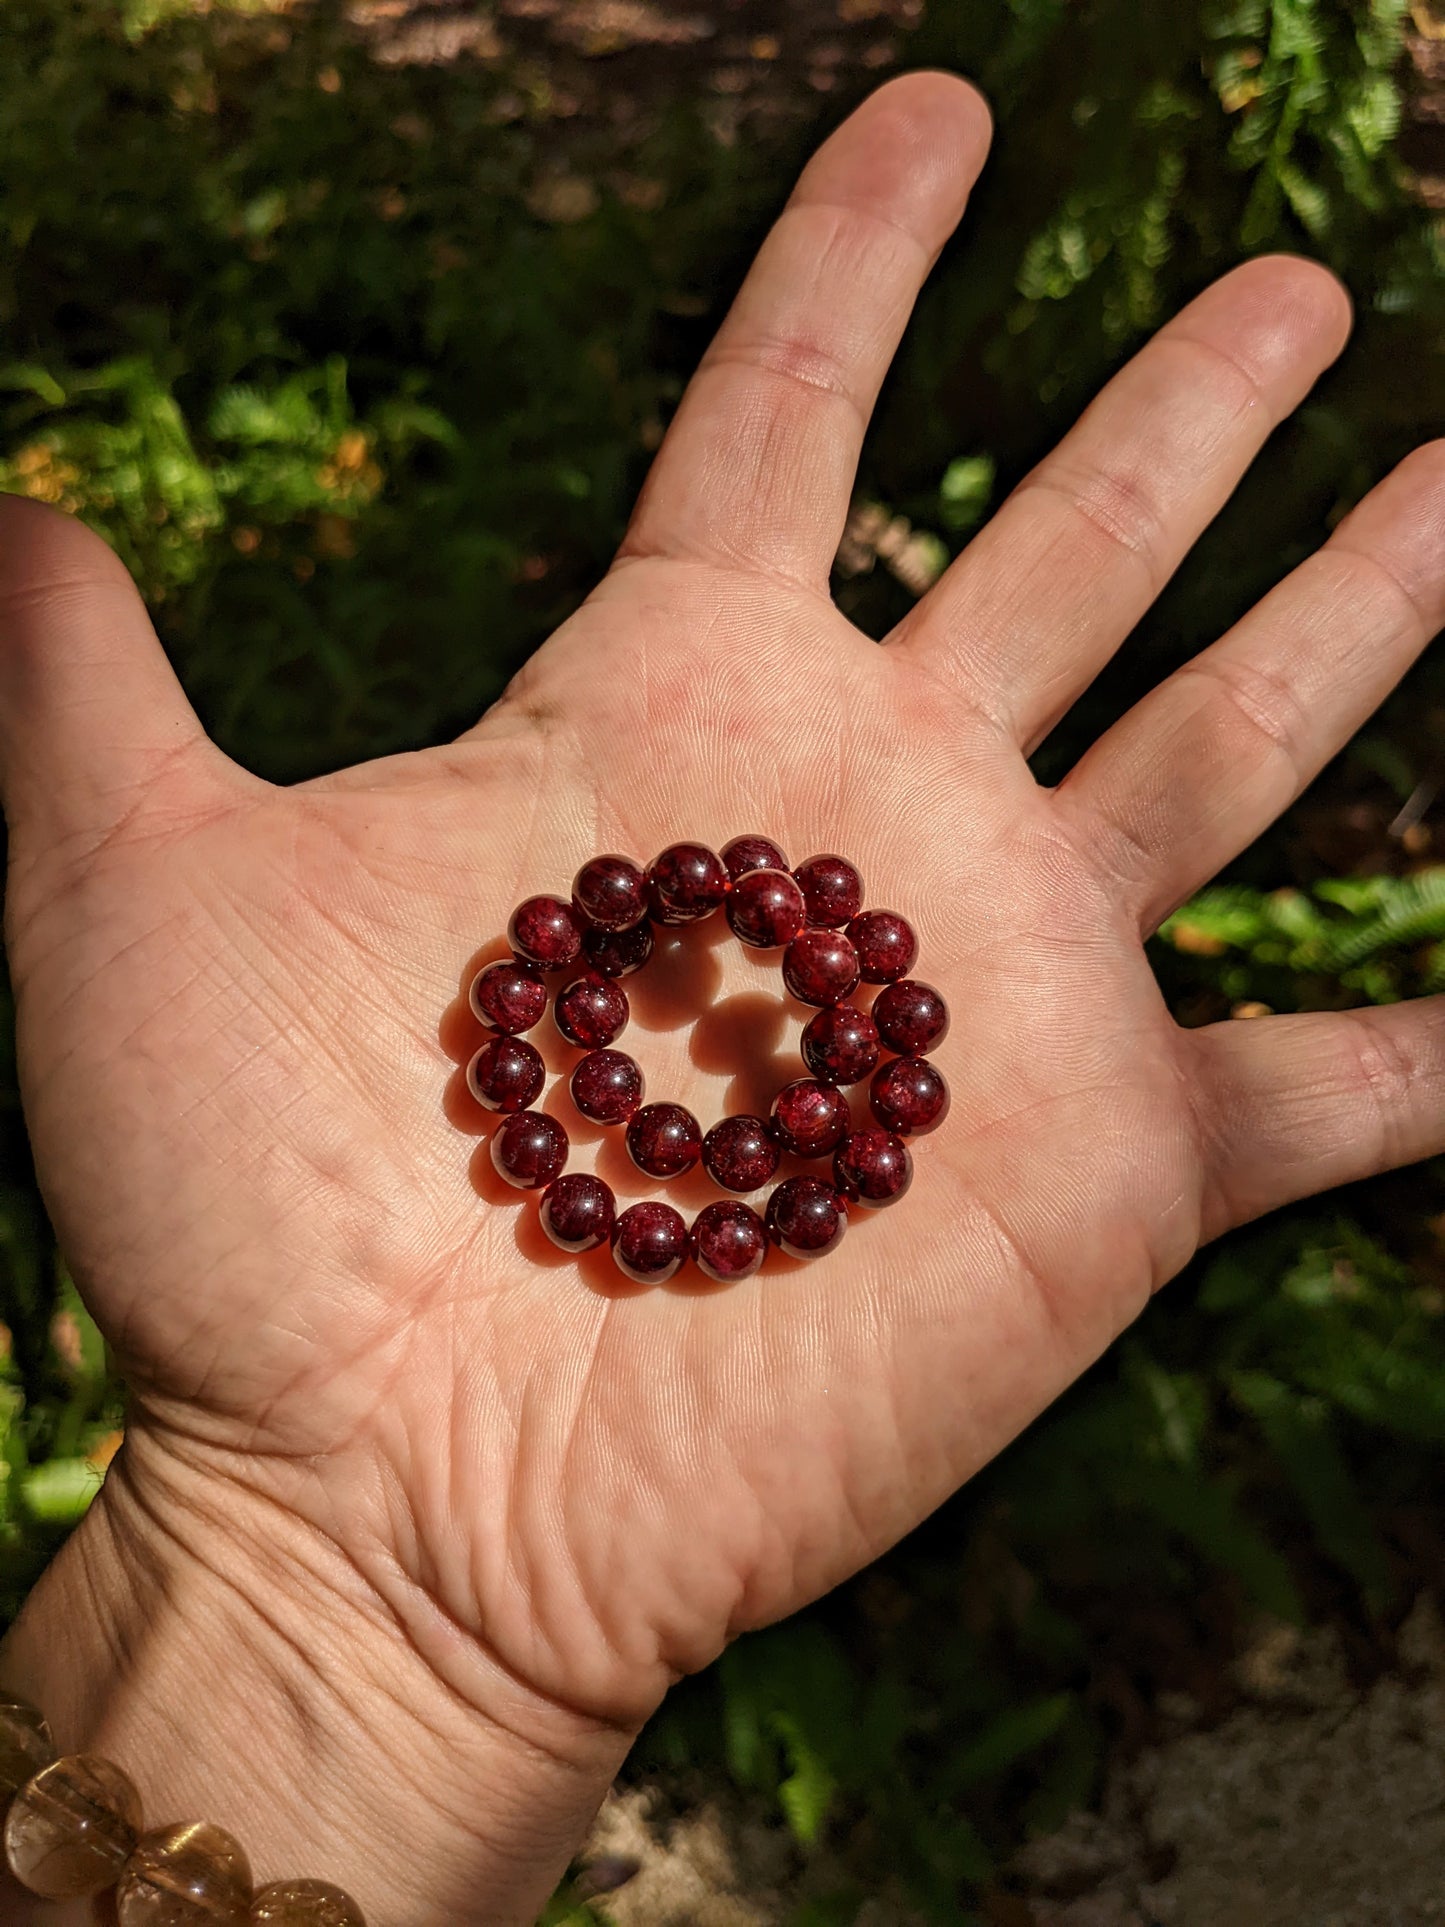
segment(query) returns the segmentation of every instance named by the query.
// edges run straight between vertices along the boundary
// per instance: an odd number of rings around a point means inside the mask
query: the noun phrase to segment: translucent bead
[[[720,854],[730,880],[734,882],[749,871],[760,869],[789,870],[790,866],[781,849],[769,839],[760,835],[744,835],[733,839],[723,847]]]
[[[624,1274],[640,1284],[663,1283],[672,1277],[690,1254],[690,1235],[685,1220],[673,1207],[658,1200],[644,1199],[628,1207],[617,1217],[612,1234],[614,1262]]]
[[[250,1927],[366,1927],[363,1915],[356,1903],[340,1889],[322,1881],[303,1879],[273,1882],[256,1894],[249,1913]]]
[[[663,1102],[647,1105],[637,1111],[628,1124],[625,1145],[632,1160],[646,1175],[661,1179],[683,1175],[696,1165],[702,1154],[702,1132],[696,1117],[682,1105]]]
[[[6,1861],[15,1877],[33,1892],[47,1898],[64,1899],[91,1896],[114,1884],[134,1846],[142,1821],[141,1796],[121,1769],[94,1755],[74,1755],[55,1761],[19,1789],[11,1804],[4,1831]]]
[[[56,1760],[56,1751],[47,1722],[38,1710],[25,1701],[7,1693],[0,1693],[0,1809],[19,1786]]]
[[[769,949],[788,945],[799,933],[806,923],[806,907],[801,887],[784,871],[758,870],[746,873],[734,883],[727,903],[726,916],[734,935],[751,948]]]
[[[126,1863],[117,1887],[114,1910],[120,1927],[245,1927],[253,1890],[249,1861],[240,1843],[220,1828],[205,1822],[173,1826],[143,1835]]]
[[[863,889],[859,872],[849,861],[837,855],[827,854],[813,857],[801,864],[793,873],[802,890],[806,902],[809,925],[840,928],[858,916],[862,907]]]
[[[760,1269],[767,1252],[768,1236],[763,1220],[755,1210],[740,1201],[726,1200],[706,1206],[695,1219],[692,1229],[692,1254],[697,1267],[708,1277],[720,1283],[736,1282],[752,1276]]]

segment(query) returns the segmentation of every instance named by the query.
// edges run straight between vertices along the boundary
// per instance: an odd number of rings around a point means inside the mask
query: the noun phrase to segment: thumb
[[[209,792],[219,793],[232,766],[210,743],[171,669],[128,571],[104,541],[74,519],[20,497],[0,495],[0,796],[9,828],[33,859],[70,843],[81,855],[153,808],[179,804],[184,815]]]

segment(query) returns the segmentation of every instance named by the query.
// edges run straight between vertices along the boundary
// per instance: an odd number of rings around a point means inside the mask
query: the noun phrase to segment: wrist
[[[485,1707],[444,1679],[335,1545],[293,1515],[254,1494],[210,1487],[132,1450],[123,1450],[90,1514],[44,1576],[0,1652],[0,1682],[43,1708],[62,1752],[97,1751],[125,1769],[142,1793],[147,1826],[208,1819],[234,1834],[248,1851],[256,1881],[300,1875],[329,1879],[353,1894],[371,1927],[491,1927],[533,1920],[576,1847],[634,1735],[559,1706],[505,1675],[489,1682]],[[59,1911],[8,1891],[0,1914],[21,1927],[59,1922]]]

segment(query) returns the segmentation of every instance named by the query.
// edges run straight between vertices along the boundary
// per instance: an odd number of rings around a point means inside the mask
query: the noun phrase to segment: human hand
[[[676,1677],[842,1580],[931,1511],[1089,1364],[1205,1239],[1278,1203],[1445,1148],[1445,1004],[1179,1030],[1143,957],[1144,936],[1280,812],[1398,679],[1445,613],[1445,453],[1419,451],[1222,641],[1143,700],[1050,792],[1023,761],[1127,635],[1267,435],[1343,345],[1348,305],[1326,272],[1291,258],[1252,262],[1206,291],[1132,362],[881,648],[849,626],[827,595],[864,424],[922,278],[958,217],[987,145],[986,110],[962,82],[918,74],[878,92],[815,157],[678,411],[614,568],[477,727],[456,743],[279,790],[241,772],[204,739],[114,558],[80,527],[15,501],[0,516],[0,771],[12,845],[8,916],[27,1117],[59,1239],[134,1392],[126,1445],[102,1497],[11,1644],[10,1677],[45,1676],[46,1627],[148,1600],[121,1658],[124,1695],[51,1664],[61,1722],[241,1832],[268,1799],[293,1863],[317,1840],[374,1923],[520,1919],[539,1902],[628,1740]],[[737,1288],[623,1290],[606,1259],[557,1262],[526,1199],[493,1181],[457,1068],[480,1037],[459,999],[477,950],[527,893],[564,889],[586,855],[757,830],[799,857],[838,848],[921,933],[921,971],[950,1001],[951,1118],[918,1146],[915,1188],[817,1267],[773,1267]],[[650,1089],[713,1116],[767,1104],[785,1038],[775,964],[714,943],[705,924],[627,985]],[[245,1720],[226,1696],[276,1714],[265,1768],[238,1762]],[[167,1600],[192,1602],[167,1659]],[[553,1097],[585,1163],[596,1142]]]

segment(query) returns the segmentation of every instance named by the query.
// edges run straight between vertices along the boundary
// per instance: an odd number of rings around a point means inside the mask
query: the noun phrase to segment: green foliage
[[[815,123],[779,139],[715,143],[671,77],[633,135],[571,115],[543,65],[502,56],[432,67],[379,63],[338,3],[278,9],[267,0],[12,0],[0,13],[0,485],[84,514],[126,557],[206,722],[243,763],[283,779],[435,738],[471,720],[603,568],[667,414]],[[748,1638],[672,1698],[639,1747],[639,1764],[708,1765],[770,1801],[801,1845],[851,1843],[847,1890],[809,1903],[809,1927],[842,1927],[886,1870],[937,1920],[957,1924],[1021,1838],[1091,1796],[1121,1713],[1121,1676],[1141,1703],[1258,1610],[1297,1620],[1333,1612],[1382,1640],[1413,1586],[1412,1535],[1433,1502],[1445,1429],[1439,1167],[1232,1238],[1165,1294],[1131,1336],[1007,1455],[877,1570],[793,1624]],[[1225,266],[1266,248],[1304,249],[1346,277],[1360,318],[1350,362],[1278,439],[1117,661],[1039,755],[1042,776],[1065,770],[1092,733],[1307,552],[1407,444],[1445,427],[1441,229],[1407,192],[1403,0],[932,1],[904,55],[974,72],[994,101],[1000,138],[961,245],[946,250],[886,393],[860,485],[947,553],[959,548],[1137,338]],[[1378,834],[1363,860],[1336,834],[1323,857],[1285,828],[1166,924],[1154,951],[1162,983],[1185,1022],[1259,1002],[1279,1011],[1382,1002],[1445,986],[1445,869],[1401,875],[1400,844]],[[10,1059],[0,1069],[0,1296],[11,1339],[0,1366],[0,1614],[7,1614],[92,1492],[120,1421],[119,1395],[56,1252],[33,1181]],[[1427,663],[1324,789],[1385,819],[1437,768],[1441,668]],[[836,585],[844,608],[879,633],[907,607],[908,590],[880,569]],[[564,1891],[546,1917],[560,1926],[606,1915]],[[829,117],[877,77],[844,69]]]

